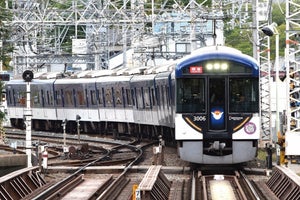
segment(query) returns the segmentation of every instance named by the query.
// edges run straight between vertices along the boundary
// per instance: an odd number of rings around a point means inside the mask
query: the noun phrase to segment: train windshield
[[[229,83],[229,97],[230,101],[229,106],[229,112],[247,112],[251,113],[255,112],[259,112],[259,102],[258,79],[256,78],[230,78]]]
[[[201,78],[190,78],[186,79],[177,79],[177,112],[180,113],[204,113],[205,111],[205,79]]]

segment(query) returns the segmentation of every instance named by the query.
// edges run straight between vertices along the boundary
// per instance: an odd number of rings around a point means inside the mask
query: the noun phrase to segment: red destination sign
[[[202,74],[203,72],[203,67],[201,66],[192,66],[189,68],[189,72],[192,74]]]

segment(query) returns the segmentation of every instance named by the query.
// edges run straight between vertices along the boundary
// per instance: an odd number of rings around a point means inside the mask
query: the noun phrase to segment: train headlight
[[[228,64],[226,63],[222,63],[221,68],[221,69],[225,71],[226,70],[228,69]]]
[[[213,65],[209,63],[209,64],[206,65],[206,69],[208,70],[212,70],[213,69]]]
[[[215,63],[214,65],[214,69],[219,70],[220,68],[220,63]]]
[[[228,70],[228,63],[225,63],[215,62],[213,63],[207,63],[205,69],[206,67],[206,70],[210,71],[214,70],[217,71],[221,70],[224,71]]]

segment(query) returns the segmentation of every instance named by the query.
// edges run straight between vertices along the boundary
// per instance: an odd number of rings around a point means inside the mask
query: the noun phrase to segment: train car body
[[[246,162],[255,158],[257,151],[258,139],[260,138],[259,117],[259,68],[256,61],[251,57],[244,55],[240,52],[231,48],[225,47],[208,47],[199,50],[192,55],[184,59],[177,65],[175,73],[176,83],[176,104],[175,127],[175,137],[179,144],[179,156],[184,160],[195,163],[212,164],[230,164]]]
[[[48,124],[52,122],[48,119],[57,119],[57,113],[55,101],[55,96],[53,90],[54,84],[54,80],[47,80],[33,79],[35,80],[30,83],[30,87],[32,91],[31,94],[31,98],[32,116],[35,116],[36,121],[32,124],[36,130],[40,130],[45,128],[45,130],[51,130],[52,124]],[[25,85],[29,83],[24,82],[24,86]]]
[[[131,86],[133,93],[132,93],[134,97],[134,103],[133,110],[135,118],[134,117],[135,122],[139,123],[140,124],[148,124],[159,125],[157,111],[155,101],[153,101],[157,96],[154,91],[155,91],[155,86],[154,82],[155,74],[152,74],[148,75],[138,75],[134,76],[131,80]]]
[[[132,76],[108,76],[104,77],[98,77],[96,83],[96,87],[98,95],[98,107],[100,115],[100,121],[107,122],[121,122],[134,123],[134,117],[132,107],[132,101],[130,83]]]
[[[23,121],[24,115],[24,110],[26,107],[26,85],[24,81],[25,80],[11,80],[6,84],[7,112],[8,115],[11,121],[11,125],[15,127],[23,127],[24,125]]]
[[[172,72],[166,72],[158,74],[157,74],[155,78],[155,85],[157,96],[157,97],[161,103],[157,104],[157,111],[156,109],[158,120],[160,125],[174,128],[175,123],[174,118],[175,114],[174,101],[174,97],[175,95],[174,90],[175,86],[174,81],[174,73]]]
[[[127,134],[141,138],[158,138],[161,134],[166,142],[178,144],[179,156],[184,160],[195,163],[210,164],[231,164],[245,162],[255,158],[259,136],[259,69],[256,61],[233,48],[219,47],[207,47],[196,51],[191,55],[182,59],[178,63],[170,62],[160,68],[150,69],[146,71],[138,70],[139,74],[125,73],[117,73],[110,71],[87,71],[67,77],[61,76],[44,80],[35,77],[30,84],[32,118],[32,129],[39,130],[63,132],[62,124],[66,122],[66,131],[70,133],[76,133],[79,124],[81,132],[91,133],[108,134],[112,133]],[[8,116],[13,127],[24,128],[24,111],[26,107],[26,82],[22,80],[13,80],[6,84],[7,103]],[[43,75],[42,78],[51,76]]]
[[[97,106],[95,85],[96,79],[94,78],[84,78],[80,79],[57,79],[54,83],[54,88],[55,100],[57,115],[57,120],[62,121],[66,119],[71,121],[75,121],[79,119],[79,117],[81,121],[100,121],[98,106]]]

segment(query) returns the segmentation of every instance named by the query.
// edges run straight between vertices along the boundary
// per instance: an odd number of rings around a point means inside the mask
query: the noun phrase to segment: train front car
[[[178,144],[179,155],[182,159],[193,163],[208,164],[231,164],[247,162],[255,158],[257,151],[258,140],[260,136],[259,119],[259,67],[256,61],[252,58],[235,49],[221,46],[216,46],[212,47],[204,47],[178,63],[175,70],[176,88],[176,104],[175,133]]]

